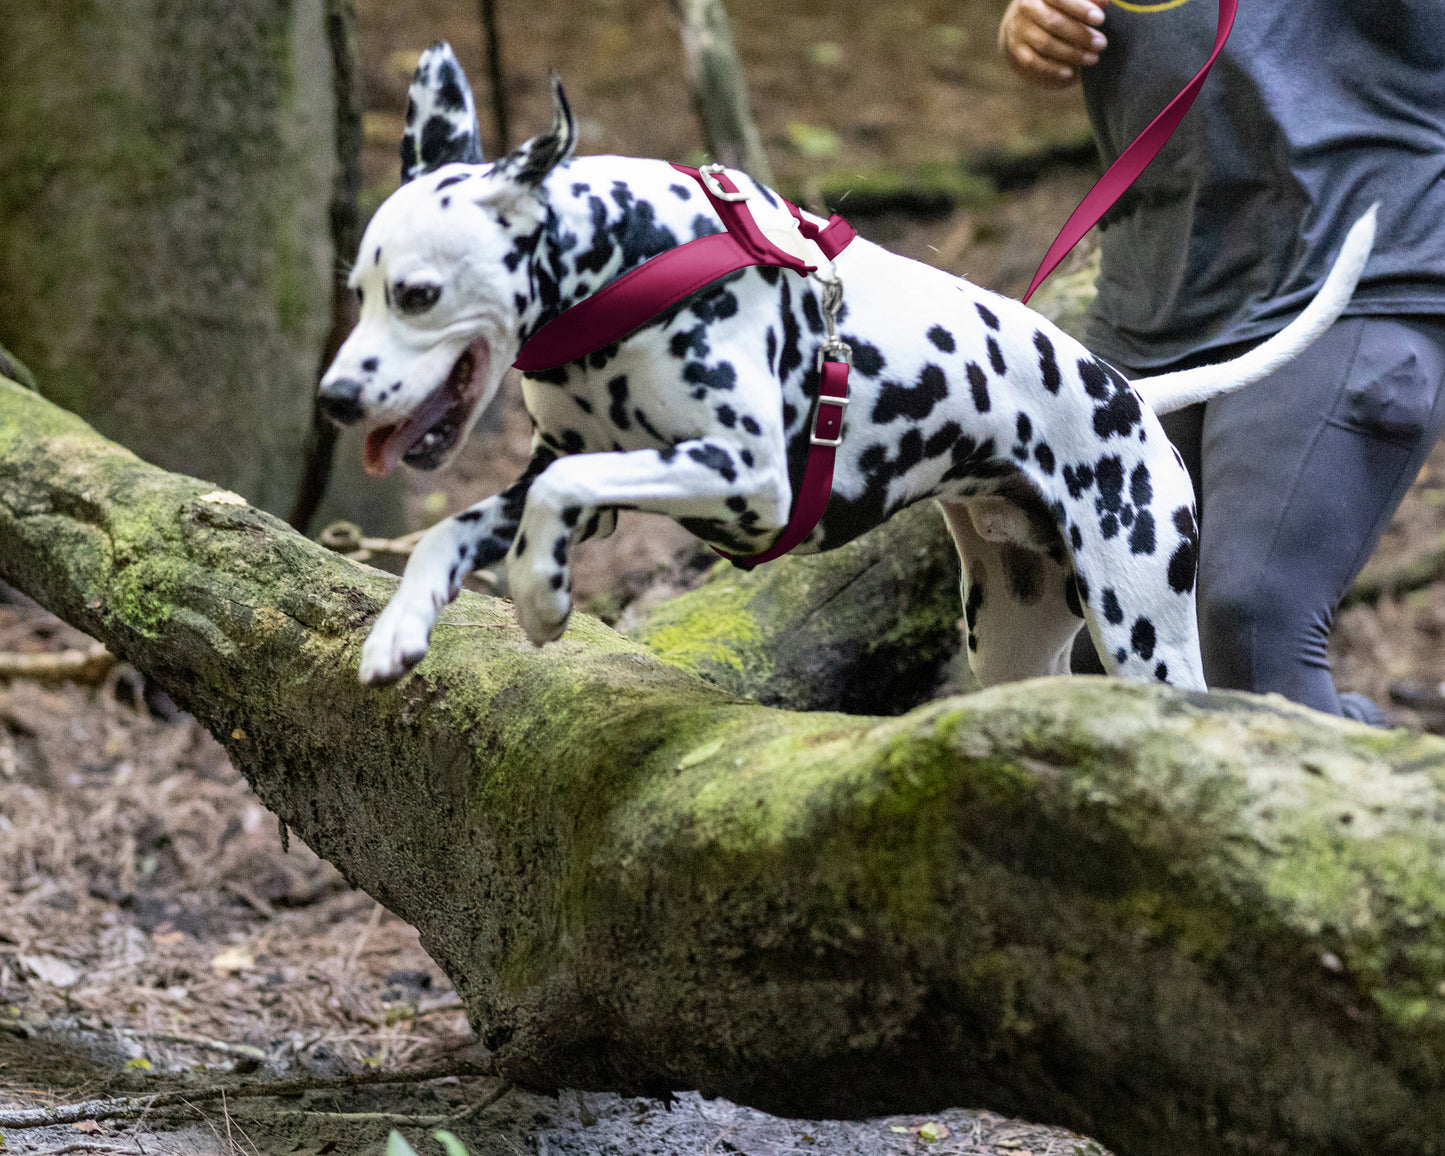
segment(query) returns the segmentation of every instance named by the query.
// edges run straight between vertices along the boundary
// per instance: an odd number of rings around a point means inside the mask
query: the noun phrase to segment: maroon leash
[[[1224,47],[1235,20],[1238,0],[1219,0],[1216,37],[1212,53],[1203,66],[1183,89],[1120,155],[1079,204],[1047,251],[1022,301],[1026,303],[1040,284],[1078,242],[1123,194],[1157,155],[1191,107],[1211,69]]]
[[[699,182],[727,231],[690,241],[655,256],[584,299],[542,327],[524,345],[513,366],[529,374],[572,363],[631,334],[667,308],[719,278],[743,268],[760,265],[781,267],[806,276],[817,269],[769,242],[743,204],[749,195],[740,192],[719,164],[699,169],[673,164],[674,168]],[[819,395],[810,437],[811,446],[789,522],[773,545],[759,554],[743,557],[719,553],[744,570],[788,553],[812,533],[827,506],[848,395],[851,349],[836,334],[836,318],[842,299],[841,280],[824,280],[823,312],[829,335],[818,355]],[[783,199],[804,237],[813,242],[832,261],[857,235],[845,220],[835,215],[822,228],[804,219],[798,207]]]

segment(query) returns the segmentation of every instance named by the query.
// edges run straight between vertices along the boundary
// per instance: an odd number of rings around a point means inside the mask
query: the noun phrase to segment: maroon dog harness
[[[783,250],[766,237],[744,205],[748,195],[739,191],[719,164],[697,169],[675,164],[671,166],[699,182],[727,231],[689,241],[655,256],[595,292],[543,326],[525,344],[513,365],[528,374],[569,364],[626,337],[672,305],[727,274],[755,265],[777,266],[807,276],[818,268]],[[762,553],[746,557],[722,555],[746,569],[783,555],[805,540],[820,521],[830,496],[835,459],[847,403],[851,349],[837,336],[835,321],[842,297],[841,280],[820,278],[824,286],[823,312],[829,335],[818,355],[819,396],[812,424],[809,454],[789,522],[773,545]],[[845,220],[835,215],[822,228],[806,220],[797,207],[783,199],[804,238],[814,243],[831,262],[857,234]]]

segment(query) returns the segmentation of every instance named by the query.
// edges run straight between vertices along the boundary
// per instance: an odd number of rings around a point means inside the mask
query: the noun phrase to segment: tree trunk
[[[744,171],[763,184],[773,185],[773,176],[750,105],[745,71],[737,54],[723,0],[672,0],[672,7],[679,20],[690,93],[712,160]]]
[[[336,161],[331,73],[321,0],[112,0],[0,1],[0,338],[30,367],[47,395],[154,462],[216,480],[272,510],[284,510],[294,498],[323,340],[330,317],[332,252],[327,216]],[[379,533],[400,520],[400,489],[394,485],[363,490],[350,478],[348,512],[374,506],[367,524]]]
[[[148,672],[219,737],[263,800],[353,881],[417,926],[505,1073],[536,1084],[631,1090],[695,1087],[789,1113],[865,1113],[956,1104],[990,1107],[1088,1131],[1122,1153],[1440,1154],[1445,1113],[1445,744],[1428,736],[1370,730],[1265,697],[1190,694],[1100,679],[1043,680],[933,703],[897,719],[792,713],[738,702],[580,614],[562,642],[534,651],[503,602],[466,594],[442,616],[429,658],[400,686],[377,692],[354,681],[360,641],[395,580],[326,552],[233,496],[147,466],[30,392],[0,383],[0,575]]]

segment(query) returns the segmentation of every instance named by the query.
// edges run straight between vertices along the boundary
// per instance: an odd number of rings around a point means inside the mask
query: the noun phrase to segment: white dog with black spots
[[[983,685],[1067,671],[1073,636],[1085,623],[1110,674],[1204,690],[1193,600],[1198,536],[1190,480],[1155,416],[1251,383],[1295,355],[1329,325],[1348,301],[1373,240],[1373,212],[1357,223],[1322,290],[1298,320],[1255,351],[1228,363],[1131,383],[1029,307],[856,238],[834,262],[845,289],[838,327],[853,351],[850,400],[827,511],[798,554],[837,548],[920,499],[937,498],[961,554],[968,660]],[[524,399],[535,425],[533,461],[514,485],[431,528],[362,648],[361,681],[393,681],[423,659],[436,618],[471,570],[504,562],[520,626],[536,646],[561,636],[571,611],[569,559],[574,542],[611,530],[620,508],[664,513],[719,550],[745,556],[766,549],[786,524],[807,455],[825,325],[817,281],[777,267],[750,267],[710,284],[617,343],[569,365],[523,378]],[[366,425],[366,465],[381,474],[401,461],[426,470],[444,463],[474,423],[528,337],[567,308],[662,251],[723,228],[699,186],[664,161],[573,154],[577,125],[554,79],[554,127],[493,164],[483,164],[470,92],[450,48],[438,43],[419,62],[403,149],[405,184],[375,212],[350,280],[361,301],[360,320],[321,382],[322,405],[336,421]],[[778,196],[740,172],[729,172],[762,227],[794,226]]]

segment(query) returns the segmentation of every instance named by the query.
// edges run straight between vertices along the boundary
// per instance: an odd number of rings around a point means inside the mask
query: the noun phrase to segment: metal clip
[[[706,189],[717,199],[728,202],[740,202],[748,200],[748,194],[741,191],[730,193],[724,190],[717,176],[725,171],[725,167],[721,162],[699,167],[700,178]]]
[[[827,334],[826,340],[819,349],[817,359],[819,370],[825,361],[844,361],[851,367],[853,363],[852,349],[839,335],[837,329],[837,317],[842,305],[843,287],[841,279],[836,277],[826,278],[815,272],[813,276],[823,285],[822,312]]]

